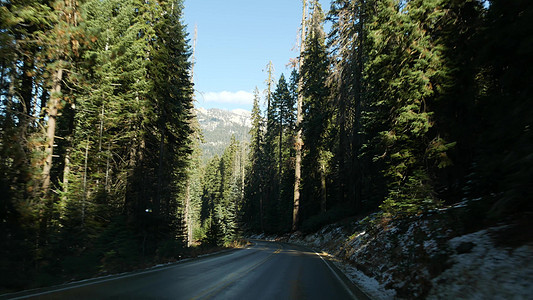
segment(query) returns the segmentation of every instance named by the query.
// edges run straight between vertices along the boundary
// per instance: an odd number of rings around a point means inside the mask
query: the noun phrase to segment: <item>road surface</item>
[[[19,299],[33,298],[40,299],[218,299],[368,299],[354,286],[325,258],[310,250],[298,246],[276,242],[254,241],[254,245],[249,248],[224,253],[184,262],[169,266],[125,275],[77,283],[47,289],[8,295],[10,298]]]

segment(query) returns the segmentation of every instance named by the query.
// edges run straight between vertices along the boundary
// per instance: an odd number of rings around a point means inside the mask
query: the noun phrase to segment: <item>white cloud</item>
[[[249,92],[243,91],[231,92],[225,91],[220,92],[208,92],[202,95],[205,102],[212,102],[228,104],[233,104],[248,105],[253,103],[253,94]]]

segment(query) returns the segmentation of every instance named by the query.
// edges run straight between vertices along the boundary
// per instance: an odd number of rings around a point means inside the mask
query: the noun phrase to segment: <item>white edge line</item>
[[[319,253],[314,250],[312,250],[326,265],[329,269],[335,276],[342,285],[347,292],[351,295],[352,299],[358,299],[352,292],[344,282],[334,270],[323,258]]]
[[[154,267],[151,269],[135,273],[131,273],[120,276],[104,279],[96,279],[93,281],[85,283],[70,283],[73,285],[62,288],[45,291],[38,293],[30,294],[13,298],[7,298],[12,300],[21,299],[25,299],[44,295],[76,288],[97,284],[115,280],[132,277],[134,276],[152,273],[176,267],[181,263],[190,262],[194,262],[194,259],[185,259],[169,266],[163,267]],[[221,251],[210,254],[204,255],[204,257],[197,257],[200,258],[206,258],[213,255],[226,252],[232,252],[230,251]],[[9,297],[9,294],[4,294],[0,296],[5,296]],[[91,280],[92,279],[85,279],[80,282]]]
[[[9,298],[14,300],[17,299],[24,299],[48,294],[67,290],[101,283],[120,279],[127,278],[139,275],[147,274],[168,269],[175,267],[177,265],[168,266],[163,268],[159,268],[145,271],[137,273],[124,275],[116,277],[106,279],[98,280],[91,282],[80,284],[74,284],[74,285],[58,289],[55,289],[38,293],[22,296],[14,298]]]

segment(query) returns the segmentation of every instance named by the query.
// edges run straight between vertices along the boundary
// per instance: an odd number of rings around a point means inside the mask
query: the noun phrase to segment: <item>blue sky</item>
[[[184,20],[192,43],[195,23],[198,29],[198,35],[196,47],[196,63],[194,69],[194,77],[197,101],[195,106],[207,108],[242,109],[251,110],[252,104],[252,93],[256,86],[262,91],[266,88],[264,83],[267,77],[265,70],[270,59],[274,65],[276,82],[282,72],[288,77],[290,70],[287,66],[289,59],[298,56],[296,48],[298,31],[300,26],[302,10],[302,0],[271,0],[267,1],[247,0],[185,0]],[[320,1],[324,10],[329,9],[329,0]]]

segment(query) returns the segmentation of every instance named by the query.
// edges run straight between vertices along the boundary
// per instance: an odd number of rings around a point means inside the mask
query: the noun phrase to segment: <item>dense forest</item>
[[[234,138],[223,154],[203,163],[200,147],[201,133],[194,115],[191,51],[182,18],[183,1],[93,0],[2,0],[0,12],[0,194],[1,284],[10,290],[125,270],[183,255],[193,247],[227,247],[247,233],[281,234],[293,231],[313,232],[323,225],[348,217],[380,212],[385,218],[400,218],[460,202],[476,200],[471,222],[483,224],[530,218],[533,207],[533,108],[532,101],[533,6],[529,0],[333,0],[326,15],[317,0],[303,1],[300,54],[292,60],[293,71],[275,78],[271,62],[267,66],[266,91],[255,90],[249,143]],[[332,26],[328,33],[323,29],[326,21]]]
[[[174,257],[180,248],[186,247],[185,211],[187,186],[189,181],[192,147],[197,136],[193,120],[193,88],[190,71],[190,51],[182,19],[182,1],[149,2],[133,0],[57,1],[27,1],[2,1],[0,17],[1,84],[0,137],[1,250],[2,286],[12,289],[34,284],[41,285],[90,275],[100,272],[117,272],[142,263],[153,257]]]
[[[527,216],[532,210],[533,154],[532,117],[532,72],[527,66],[531,61],[533,24],[527,20],[533,16],[533,6],[527,1],[461,1],[443,0],[425,1],[333,0],[328,16],[324,16],[318,1],[311,1],[309,15],[305,19],[299,71],[295,68],[288,82],[282,74],[276,87],[270,80],[265,95],[268,105],[263,116],[254,105],[252,139],[242,219],[249,230],[277,233],[298,229],[310,231],[349,215],[361,215],[378,210],[388,217],[401,217],[472,199],[480,200],[474,222],[494,222]],[[323,29],[324,19],[332,23],[331,33],[326,34]],[[299,146],[302,152],[300,162],[296,153]],[[301,180],[301,187],[295,188],[294,183]],[[303,140],[297,140],[299,130]]]

